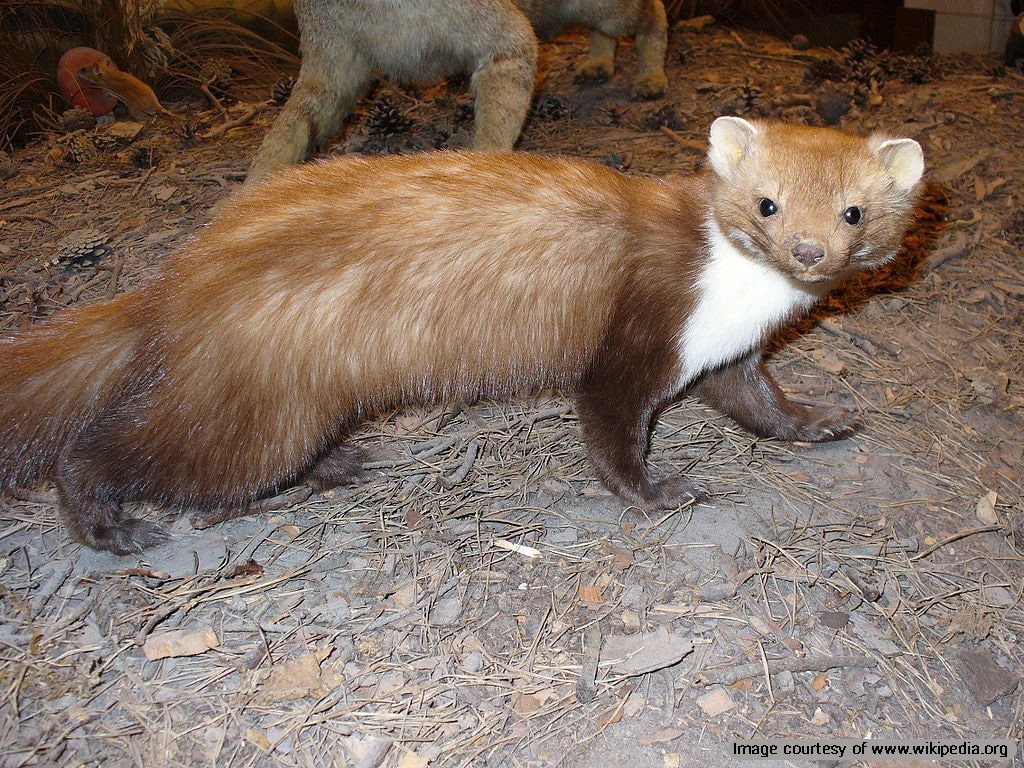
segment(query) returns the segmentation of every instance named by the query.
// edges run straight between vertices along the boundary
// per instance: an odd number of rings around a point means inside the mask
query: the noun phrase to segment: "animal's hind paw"
[[[664,478],[653,485],[653,495],[642,505],[649,511],[667,510],[694,503],[700,503],[708,500],[709,496],[707,491],[692,483],[683,476]]]
[[[128,518],[109,525],[98,525],[93,529],[89,544],[97,549],[109,551],[120,555],[137,554],[144,550],[164,543],[168,538],[168,534],[162,526],[145,520],[134,518]]]

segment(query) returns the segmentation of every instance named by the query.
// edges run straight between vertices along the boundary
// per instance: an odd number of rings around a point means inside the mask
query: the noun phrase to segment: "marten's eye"
[[[774,201],[768,198],[761,198],[759,202],[759,211],[762,216],[766,218],[774,215],[777,211],[777,207]]]
[[[844,220],[852,226],[857,225],[862,219],[862,210],[857,206],[850,206],[844,212]]]

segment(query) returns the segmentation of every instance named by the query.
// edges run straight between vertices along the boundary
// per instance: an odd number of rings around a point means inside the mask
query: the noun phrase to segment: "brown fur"
[[[234,198],[216,219],[166,262],[160,276],[137,291],[94,306],[71,310],[23,334],[0,339],[0,490],[54,477],[70,530],[79,541],[118,552],[135,551],[160,539],[157,528],[121,517],[121,503],[143,499],[192,507],[218,520],[306,474],[319,487],[344,482],[359,470],[360,454],[341,442],[352,427],[372,413],[410,403],[513,394],[543,386],[575,392],[587,450],[602,482],[627,501],[663,508],[699,492],[683,478],[666,484],[650,479],[644,466],[650,425],[659,408],[685,385],[676,344],[700,294],[696,285],[709,256],[703,230],[714,188],[707,176],[670,182],[629,177],[576,160],[524,155],[434,154],[416,157],[348,158],[293,169]],[[792,439],[830,439],[845,431],[850,415],[789,403],[758,364],[742,361],[706,376],[696,391],[755,431]]]

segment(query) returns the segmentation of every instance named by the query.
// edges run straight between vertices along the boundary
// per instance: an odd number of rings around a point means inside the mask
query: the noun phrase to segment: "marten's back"
[[[626,179],[612,170],[575,161],[523,155],[438,154],[428,158],[344,159],[291,171],[241,194],[170,263],[154,286],[153,354],[146,357],[160,370],[144,395],[131,397],[91,442],[111,456],[110,468],[119,478],[158,472],[151,486],[187,487],[185,496],[207,500],[207,488],[240,487],[282,465],[298,471],[309,452],[324,447],[340,428],[367,414],[399,404],[457,396],[504,395],[545,386],[571,386],[588,367],[630,280],[646,280],[665,256],[643,250],[669,236],[636,231],[659,223],[650,208],[662,206],[667,220],[681,215],[674,186]],[[636,206],[645,206],[646,216],[634,217]]]

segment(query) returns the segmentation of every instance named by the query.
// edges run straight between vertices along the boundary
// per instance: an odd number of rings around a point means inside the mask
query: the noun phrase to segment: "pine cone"
[[[366,125],[369,135],[378,138],[384,138],[407,132],[414,124],[414,120],[405,116],[400,107],[385,96],[371,106],[366,121]]]
[[[536,119],[544,121],[555,121],[563,118],[569,114],[570,110],[565,101],[557,96],[550,94],[544,94],[538,99],[534,108],[534,115]]]
[[[106,235],[95,229],[86,229],[73,232],[61,240],[57,246],[57,252],[51,263],[82,267],[94,265],[101,258],[112,252],[112,247],[108,244]]]
[[[57,142],[61,160],[67,163],[76,164],[89,161],[97,156],[97,149],[91,138],[83,131],[77,131],[60,138]]]
[[[272,98],[275,103],[279,105],[286,103],[291,94],[296,81],[295,77],[287,75],[282,75],[275,83],[272,90]]]
[[[198,75],[200,82],[207,86],[210,90],[221,94],[226,93],[232,83],[232,70],[229,64],[221,58],[211,57],[203,61]]]
[[[61,126],[65,133],[71,133],[82,130],[90,130],[95,127],[96,123],[95,117],[88,111],[82,108],[74,107],[63,112],[60,118]]]

